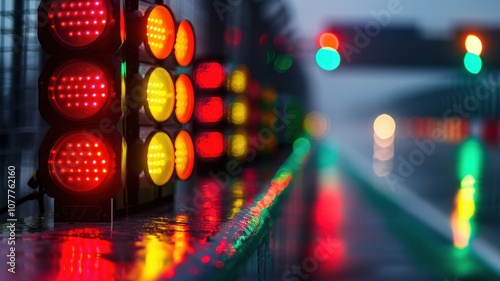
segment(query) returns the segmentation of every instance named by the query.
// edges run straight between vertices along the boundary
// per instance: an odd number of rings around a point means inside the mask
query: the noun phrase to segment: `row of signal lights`
[[[194,145],[190,134],[183,127],[188,126],[194,111],[194,89],[189,72],[195,54],[195,37],[192,25],[186,19],[176,23],[168,6],[139,1],[134,4],[119,0],[66,1],[42,0],[38,10],[39,18],[47,19],[47,23],[39,22],[38,37],[42,47],[50,56],[39,78],[39,108],[41,116],[51,126],[40,148],[38,181],[55,200],[55,219],[61,221],[91,220],[98,221],[110,221],[117,205],[127,205],[140,203],[141,187],[137,184],[145,181],[151,186],[164,187],[173,181],[174,173],[177,179],[186,180],[191,176],[194,164]],[[179,70],[175,83],[170,69],[172,53]],[[126,201],[109,204],[119,195]]]

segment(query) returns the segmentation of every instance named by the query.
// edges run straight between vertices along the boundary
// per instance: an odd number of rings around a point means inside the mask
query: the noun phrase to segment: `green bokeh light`
[[[265,54],[265,63],[269,65],[274,61],[276,55],[275,54],[274,50],[270,49],[268,49]]]
[[[467,70],[468,71],[473,74],[477,74],[481,71],[482,67],[482,61],[481,57],[475,54],[468,52],[467,52],[464,57],[464,65]]]
[[[458,177],[460,180],[469,175],[476,179],[481,178],[485,154],[485,149],[481,141],[475,138],[469,138],[460,146],[458,154]]]
[[[293,60],[292,56],[288,53],[282,53],[277,56],[274,62],[274,67],[277,72],[282,73],[286,72],[291,68],[293,64]]]
[[[316,54],[316,61],[319,67],[323,69],[324,70],[331,71],[335,70],[339,66],[341,62],[341,58],[339,53],[334,49],[329,47],[322,47]]]

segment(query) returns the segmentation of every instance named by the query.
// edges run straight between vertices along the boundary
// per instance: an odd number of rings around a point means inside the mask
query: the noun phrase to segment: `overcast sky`
[[[444,31],[459,23],[478,23],[500,25],[500,0],[286,0],[292,4],[292,7],[299,30],[304,34],[315,34],[321,31],[324,26],[324,23],[332,20],[337,21],[361,21],[371,19],[371,11],[379,11],[387,8],[390,1],[399,1],[402,8],[402,12],[394,16],[391,23],[410,22],[414,22],[428,31]]]

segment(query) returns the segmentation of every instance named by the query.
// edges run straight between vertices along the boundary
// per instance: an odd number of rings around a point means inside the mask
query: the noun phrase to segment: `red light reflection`
[[[111,252],[111,243],[99,237],[102,233],[99,229],[86,228],[84,229],[75,229],[69,231],[69,235],[61,245],[61,255],[59,259],[59,273],[56,279],[58,281],[65,281],[69,280],[78,281],[91,281],[114,280],[115,266],[111,261],[103,257]]]

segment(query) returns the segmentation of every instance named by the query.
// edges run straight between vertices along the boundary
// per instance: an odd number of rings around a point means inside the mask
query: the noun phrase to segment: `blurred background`
[[[0,279],[7,280],[227,280],[500,280],[500,71],[500,2],[491,0],[467,1],[357,0],[353,1],[247,0],[95,0],[108,8],[110,22],[124,24],[108,31],[116,36],[88,48],[67,48],[54,36],[57,14],[71,4],[92,5],[94,1],[60,0],[26,0],[0,2],[0,74],[1,104],[0,156],[2,182],[12,179],[9,172],[15,166],[15,216],[11,215],[9,184],[0,188],[2,226]],[[55,142],[74,128],[92,129],[99,121],[78,122],[52,113],[49,82],[57,80],[56,65],[76,59],[86,59],[106,65],[109,75],[119,77],[109,85],[121,85],[122,104],[140,85],[138,107],[127,102],[121,116],[109,114],[120,141],[104,134],[117,150],[115,178],[88,192],[88,185],[69,184],[55,176]],[[142,27],[156,5],[166,5],[175,24],[177,37],[170,56],[158,58]],[[176,111],[162,120],[157,119],[149,88],[155,67],[165,68],[169,75],[155,82],[176,81],[185,74],[190,83],[164,90],[174,98]],[[163,132],[173,147],[158,158],[150,159],[156,135]],[[12,231],[8,227],[11,217],[15,217],[16,274],[8,272]],[[92,217],[90,209],[97,205],[110,207],[115,219]],[[181,21],[187,19],[194,32],[194,38],[179,36]],[[170,174],[159,184],[154,169],[171,169]],[[183,61],[177,56],[190,48],[195,52],[191,59]],[[122,64],[108,63],[106,56],[115,56]],[[126,31],[127,38],[118,42],[119,31]],[[179,116],[182,104],[191,114]]]

